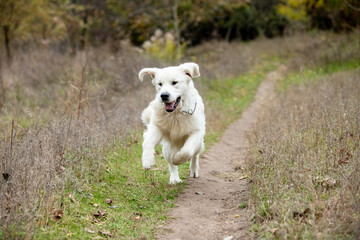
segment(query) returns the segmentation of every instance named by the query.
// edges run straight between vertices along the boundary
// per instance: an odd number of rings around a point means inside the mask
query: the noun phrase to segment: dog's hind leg
[[[199,168],[199,154],[195,154],[197,155],[193,156],[190,162],[190,177],[196,178],[199,177],[199,172],[198,174]]]
[[[178,167],[179,166],[174,165],[170,163],[169,162],[170,177],[169,184],[173,184],[180,183],[183,181],[179,178]]]
[[[192,134],[186,141],[184,145],[175,155],[172,162],[175,165],[179,165],[183,163],[184,163],[192,158],[192,156],[197,155],[201,150],[203,146],[203,139],[204,133],[200,131],[197,132]]]
[[[183,181],[179,178],[178,167],[179,166],[176,166],[171,163],[172,161],[172,150],[170,145],[165,141],[162,142],[163,148],[163,155],[165,159],[169,164],[170,177],[169,184],[174,184],[182,182]]]

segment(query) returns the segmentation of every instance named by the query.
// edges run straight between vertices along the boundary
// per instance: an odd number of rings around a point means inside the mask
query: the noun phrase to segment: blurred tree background
[[[97,46],[108,43],[116,50],[119,46],[120,40],[128,40],[136,46],[142,46],[159,28],[164,32],[172,33],[178,46],[192,46],[211,39],[238,40],[248,41],[260,36],[265,36],[270,38],[299,31],[314,29],[331,30],[338,32],[352,30],[360,25],[360,0],[211,0],[178,0],[174,1],[156,0],[106,0],[102,1],[90,0],[0,0],[1,50],[6,53],[7,58],[11,59],[13,48],[25,48],[28,43],[47,44],[55,44],[68,53],[72,54],[89,46]]]
[[[136,131],[142,126],[139,113],[154,95],[151,84],[143,84],[135,79],[141,68],[149,66],[163,67],[183,61],[195,61],[199,63],[204,81],[197,82],[197,87],[207,101],[207,128],[210,141],[214,141],[220,132],[251,99],[260,81],[279,61],[273,58],[287,59],[289,69],[298,70],[314,65],[331,66],[359,59],[358,29],[360,25],[360,0],[130,0],[0,0],[0,173],[0,239],[31,239],[37,228],[75,239],[73,224],[66,225],[66,221],[74,222],[83,232],[84,222],[93,228],[94,222],[88,222],[96,216],[89,212],[74,211],[66,217],[70,200],[73,208],[84,202],[86,211],[90,210],[87,201],[91,201],[86,187],[93,184],[101,189],[109,179],[108,163],[124,173],[113,182],[124,184],[135,192],[140,189],[149,189],[155,194],[162,192],[158,185],[146,188],[133,183],[138,181],[132,175],[134,166],[142,167],[134,160],[142,145],[136,144],[142,138]],[[145,232],[141,226],[150,225],[146,215],[141,221],[133,220],[133,213],[122,213],[123,206],[119,204],[121,215],[126,219],[113,222],[114,216],[109,214],[107,226],[112,229],[116,226],[129,227],[130,231]],[[312,30],[324,30],[342,33],[355,30],[353,34],[305,33]],[[227,44],[227,42],[248,42],[257,38],[277,38],[270,41],[254,41],[248,44]],[[145,175],[139,171],[148,180],[139,182],[148,186],[154,182],[153,174]],[[164,204],[173,204],[166,200],[169,189],[157,199]],[[64,225],[59,224],[58,209],[64,210]],[[72,202],[69,193],[76,193],[82,201]],[[138,205],[128,199],[132,211],[139,212]],[[117,185],[114,189],[125,196],[127,192]],[[124,239],[120,230],[115,229],[114,233]],[[54,239],[49,236],[37,239]],[[164,219],[161,214],[157,219]]]

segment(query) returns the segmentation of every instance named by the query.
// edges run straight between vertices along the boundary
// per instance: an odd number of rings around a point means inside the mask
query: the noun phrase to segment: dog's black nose
[[[164,102],[169,100],[170,94],[166,92],[165,93],[161,93],[160,98],[161,96],[162,101],[164,101]]]

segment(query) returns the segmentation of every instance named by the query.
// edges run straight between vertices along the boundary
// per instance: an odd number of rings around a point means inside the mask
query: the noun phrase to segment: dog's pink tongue
[[[165,109],[168,110],[172,110],[174,107],[175,101],[174,101],[170,103],[165,103]]]

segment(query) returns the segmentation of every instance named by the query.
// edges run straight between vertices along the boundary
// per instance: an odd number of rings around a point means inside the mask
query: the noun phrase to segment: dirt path
[[[275,82],[283,70],[281,66],[279,69],[273,72],[269,73],[265,79],[259,87],[254,101],[249,108],[244,111],[240,119],[229,126],[218,143],[214,145],[201,157],[200,164],[200,177],[196,179],[192,178],[189,179],[189,187],[179,197],[176,204],[178,206],[170,212],[171,221],[167,225],[159,227],[157,235],[158,239],[185,240],[189,240],[194,239],[199,240],[222,239],[230,240],[239,239],[248,239],[250,238],[248,229],[252,212],[247,207],[240,210],[239,205],[248,203],[250,190],[248,178],[243,178],[246,173],[243,169],[248,148],[247,133],[252,127],[263,104],[270,100],[274,93]]]

